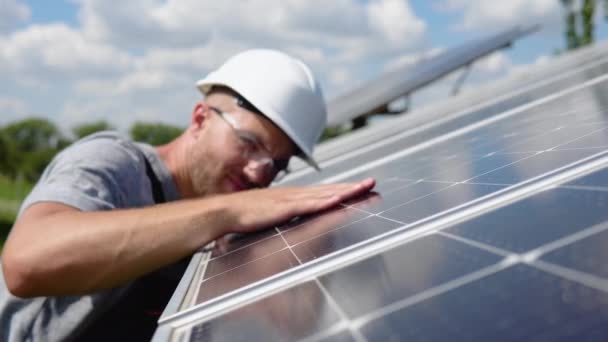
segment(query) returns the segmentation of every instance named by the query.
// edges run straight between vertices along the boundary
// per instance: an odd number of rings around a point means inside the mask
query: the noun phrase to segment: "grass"
[[[13,200],[22,201],[25,197],[30,191],[33,185],[23,180],[12,180],[4,176],[0,175],[0,200]]]
[[[14,181],[0,175],[0,250],[1,250],[4,242],[15,220],[19,207],[21,203],[32,187],[30,183],[23,181]]]

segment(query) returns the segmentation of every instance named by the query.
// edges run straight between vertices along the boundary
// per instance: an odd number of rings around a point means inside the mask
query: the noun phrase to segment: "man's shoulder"
[[[27,206],[40,201],[52,201],[66,204],[84,211],[104,210],[119,207],[127,207],[140,206],[151,201],[141,188],[146,187],[147,181],[145,169],[144,155],[133,141],[119,133],[113,132],[99,132],[84,138],[71,145],[56,156],[47,167],[33,190],[28,196],[21,207],[20,214]]]
[[[96,165],[101,165],[105,164],[114,165],[138,163],[142,158],[142,154],[136,143],[126,136],[118,132],[112,131],[102,131],[90,135],[74,143],[59,154],[56,158],[58,162],[67,162],[71,164],[76,165],[83,163],[92,163]]]
[[[68,148],[80,149],[101,148],[108,148],[118,150],[137,151],[138,149],[135,142],[125,135],[115,131],[100,131],[85,137],[77,141]],[[103,150],[98,151],[103,153]]]

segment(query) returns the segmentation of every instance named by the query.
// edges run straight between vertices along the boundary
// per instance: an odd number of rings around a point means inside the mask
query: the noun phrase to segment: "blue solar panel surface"
[[[378,148],[332,166],[323,173],[294,180],[310,183],[375,176],[379,182],[375,193],[343,204],[338,208],[315,215],[299,218],[258,234],[218,241],[197,287],[195,302],[209,314],[197,314],[196,310],[174,327],[178,339],[196,341],[250,340],[365,341],[387,340],[470,341],[540,341],[573,340],[602,341],[608,339],[608,272],[604,258],[608,245],[608,140],[608,77],[604,68],[562,85],[551,84],[545,95],[511,102],[512,106],[484,112],[456,122]],[[214,311],[214,305],[227,298],[238,298],[259,283],[268,288],[257,296]],[[336,264],[335,257],[379,244],[390,237],[397,242]],[[273,280],[285,274],[296,279],[290,284],[273,287]],[[307,276],[297,277],[314,267]]]

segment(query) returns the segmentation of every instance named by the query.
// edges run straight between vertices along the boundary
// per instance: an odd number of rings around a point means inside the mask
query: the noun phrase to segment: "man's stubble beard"
[[[223,180],[221,171],[223,164],[215,160],[211,155],[201,148],[202,149],[193,149],[191,152],[191,157],[189,161],[192,180],[192,187],[196,197],[201,197],[221,193],[221,188],[220,187]]]

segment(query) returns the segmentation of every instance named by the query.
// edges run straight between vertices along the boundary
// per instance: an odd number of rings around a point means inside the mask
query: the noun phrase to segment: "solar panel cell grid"
[[[268,238],[245,247],[234,250],[212,259],[208,262],[204,276],[204,279],[210,278],[219,274],[235,268],[253,260],[257,260],[280,250],[286,247],[283,241],[279,235],[276,234]]]
[[[453,184],[449,183],[429,182],[418,182],[407,186],[387,193],[366,197],[358,202],[354,200],[352,206],[370,213],[377,214],[398,206],[420,199],[424,197],[443,190]]]
[[[470,161],[454,167],[450,167],[446,169],[430,175],[424,178],[426,180],[433,181],[456,182],[463,182],[470,179],[493,171],[505,166],[512,164],[530,157],[534,155],[533,153],[522,153],[504,154],[500,153],[482,157],[478,159],[472,158]]]
[[[380,216],[385,217],[406,223],[411,223],[461,205],[503,189],[503,186],[475,184],[456,184],[440,191],[415,201],[400,205],[381,213]]]
[[[608,263],[606,263],[608,256],[608,229],[593,235],[592,235],[561,248],[555,250],[543,256],[542,259],[543,260],[596,276],[608,279]]]
[[[281,272],[289,269],[300,264],[288,249],[283,249],[260,258],[252,260],[235,268],[230,269],[204,280],[201,285],[196,301],[198,303],[214,298],[218,296]]]
[[[401,226],[401,224],[378,217],[373,216],[336,230],[335,229],[311,239],[302,242],[292,247],[293,252],[301,262],[308,262],[315,259],[329,254],[377,236],[395,229]]]
[[[526,252],[558,239],[564,237],[608,220],[608,193],[599,191],[570,190],[557,188],[541,192],[521,201],[514,203],[452,227],[445,230],[446,232],[490,245],[501,249],[519,253]]]
[[[411,340],[438,341],[538,341],[579,340],[598,341],[608,339],[608,331],[605,327],[608,322],[608,294],[604,292],[564,279],[524,265],[517,265],[418,303],[395,310],[364,325],[361,330],[369,341]]]
[[[593,148],[608,148],[608,129],[602,129],[592,133],[570,142],[563,144],[556,148],[558,150],[572,149]]]
[[[225,316],[207,322],[196,324],[192,329],[189,340],[194,342],[217,341],[276,341],[297,340],[328,328],[340,320],[339,314],[333,310],[325,295],[321,291],[315,282],[306,282],[284,292],[278,293],[255,303],[243,307]]]
[[[597,148],[582,148],[575,150],[559,150],[559,141],[555,145],[549,143],[556,149],[527,152],[517,152],[512,150],[507,152],[498,152],[498,150],[505,150],[505,144],[494,143],[491,149],[487,149],[483,152],[492,151],[487,154],[475,153],[463,147],[458,154],[458,149],[451,140],[420,152],[404,156],[346,177],[345,180],[353,180],[365,177],[376,177],[380,179],[395,178],[418,180],[423,179],[447,181],[464,181],[477,176],[475,182],[495,184],[514,184],[567,164],[571,162],[599,152]],[[449,175],[452,170],[464,170],[471,164],[471,172],[465,175]],[[526,135],[519,134],[511,139],[515,141],[533,137],[533,133]],[[584,136],[578,136],[574,133],[570,135],[567,141],[561,142],[576,141]],[[547,154],[526,158],[539,151]],[[494,136],[505,136],[501,132],[496,132]],[[470,148],[474,150],[483,144],[479,144]],[[424,154],[428,156],[424,159],[420,159]],[[488,173],[494,169],[498,169],[493,173]],[[505,165],[502,171],[497,170]],[[566,127],[562,129],[568,130],[570,128]]]
[[[516,184],[544,174],[578,161],[586,157],[592,156],[600,152],[594,149],[586,149],[584,150],[552,151],[543,152],[534,156],[500,168],[491,172],[467,180],[467,183],[506,184],[505,185]]]
[[[501,257],[456,241],[436,235],[432,235],[408,243],[374,257],[320,277],[321,282],[350,319],[358,318],[392,303],[416,294],[491,265],[499,261]]]

